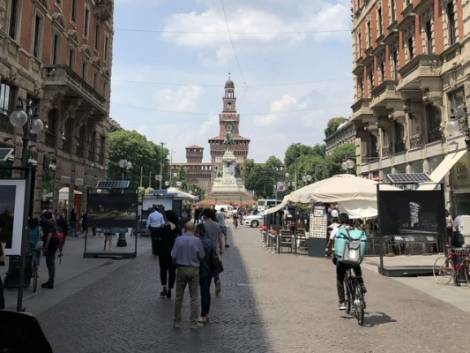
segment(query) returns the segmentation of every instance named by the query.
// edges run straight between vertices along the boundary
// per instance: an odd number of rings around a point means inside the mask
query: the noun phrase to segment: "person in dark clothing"
[[[66,219],[56,210],[55,217],[55,224],[61,228],[63,232],[65,237],[68,235],[68,224]]]
[[[76,229],[77,225],[77,215],[74,208],[73,207],[70,213],[69,223],[70,227],[70,234],[73,236],[78,236]]]
[[[160,272],[160,279],[163,289],[159,296],[164,297],[171,298],[171,290],[173,289],[175,282],[175,271],[176,269],[171,257],[171,251],[177,236],[181,235],[181,230],[178,226],[178,218],[174,212],[169,210],[165,212],[165,221],[158,244],[158,252]]]
[[[46,211],[43,215],[44,219],[41,226],[43,233],[43,251],[45,255],[46,259],[46,264],[48,271],[49,278],[47,282],[43,283],[41,287],[50,289],[54,288],[55,272],[55,265],[56,255],[59,245],[55,240],[54,235],[57,229],[57,227],[55,223],[51,212]]]
[[[88,216],[86,211],[82,216],[81,219],[81,223],[82,231],[86,236],[88,233]]]
[[[196,228],[195,234],[200,238],[202,243],[205,255],[201,261],[200,259],[199,276],[200,287],[201,301],[201,316],[199,322],[204,324],[208,323],[209,319],[209,313],[211,300],[210,289],[212,279],[214,276],[211,266],[211,259],[215,256],[217,256],[216,252],[215,247],[212,241],[207,235],[203,224],[199,224]]]

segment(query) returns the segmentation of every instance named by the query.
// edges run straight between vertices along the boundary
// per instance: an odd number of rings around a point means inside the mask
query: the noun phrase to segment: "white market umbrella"
[[[318,202],[325,203],[336,203],[342,211],[348,213],[351,218],[372,218],[377,216],[377,182],[372,180],[347,174],[341,174],[325,179],[306,186],[293,192],[287,196],[289,202],[309,204]]]

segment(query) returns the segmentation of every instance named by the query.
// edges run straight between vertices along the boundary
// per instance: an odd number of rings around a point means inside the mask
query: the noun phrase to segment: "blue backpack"
[[[345,227],[341,226],[338,230],[335,240],[335,255],[340,262],[351,265],[359,265],[362,261],[365,254],[367,239],[365,232],[357,228],[347,229]]]

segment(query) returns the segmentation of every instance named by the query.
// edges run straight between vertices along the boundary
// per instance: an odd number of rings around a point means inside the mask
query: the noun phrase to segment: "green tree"
[[[167,159],[168,151],[164,149],[162,154],[161,148],[136,131],[120,130],[109,133],[109,162],[108,179],[121,179],[123,175],[123,171],[119,166],[119,161],[124,159],[132,163],[132,168],[124,172],[126,179],[130,180],[131,184],[130,189],[135,190],[139,186],[140,180],[141,166],[144,170],[144,176],[149,175],[150,171],[154,175],[158,175],[160,170],[160,164],[162,160],[166,168],[168,163]],[[155,182],[151,179],[150,184],[155,186]]]
[[[345,173],[341,166],[344,161],[350,159],[356,162],[356,147],[354,143],[347,143],[349,144],[344,144],[335,148],[333,152],[327,158],[330,170],[330,174],[332,175]]]
[[[328,137],[337,131],[339,125],[340,125],[346,121],[347,121],[347,119],[343,117],[333,117],[335,118],[331,118],[328,122],[327,127],[324,131],[325,135],[325,137]]]

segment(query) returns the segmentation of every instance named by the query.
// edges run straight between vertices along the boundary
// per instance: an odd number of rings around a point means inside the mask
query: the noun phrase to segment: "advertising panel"
[[[138,198],[137,194],[131,193],[112,193],[108,194],[96,193],[90,193],[87,200],[88,212],[88,222],[90,227],[105,228],[133,228],[136,226],[138,205]]]
[[[24,209],[26,180],[0,180],[0,240],[4,245],[4,249],[5,255],[21,255],[21,247]]]

